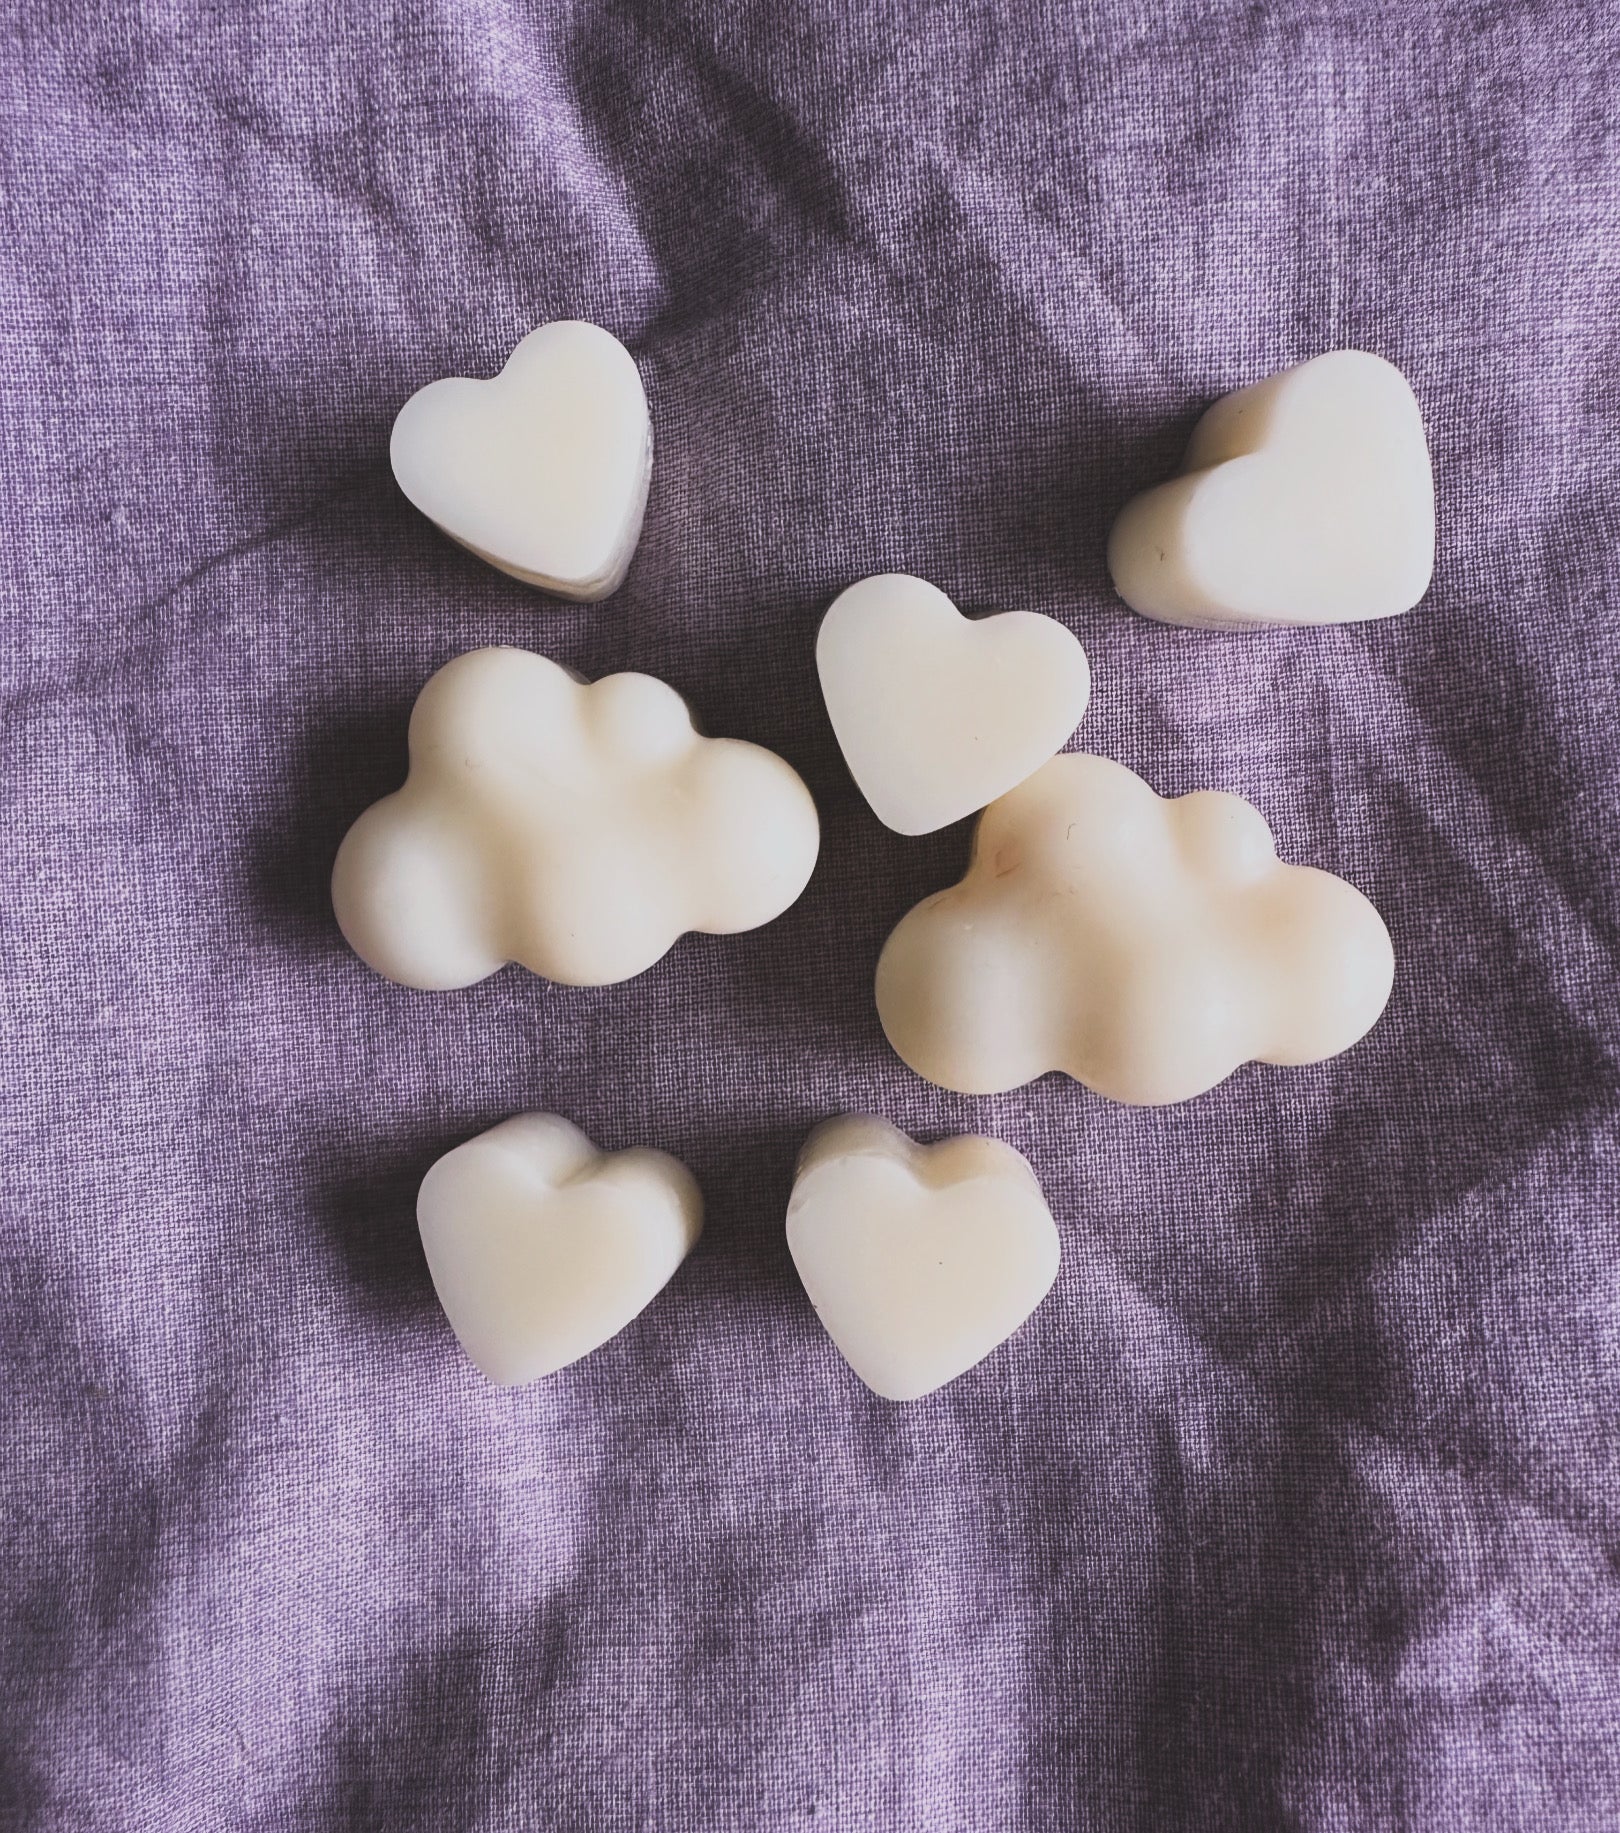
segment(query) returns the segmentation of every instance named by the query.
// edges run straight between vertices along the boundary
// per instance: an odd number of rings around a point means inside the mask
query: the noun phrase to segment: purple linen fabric
[[[1325,7],[1312,0],[825,6],[689,0],[23,0],[5,10],[0,89],[4,890],[0,1824],[9,1833],[1076,1831],[1610,1829],[1620,1824],[1620,890],[1616,681],[1620,15],[1580,3]],[[1390,1011],[1363,1046],[1320,1068],[1251,1069],[1184,1107],[1128,1111],[1058,1078],[982,1101],[926,1086],[886,1050],[869,995],[877,948],[904,909],[961,871],[968,830],[907,841],[879,827],[845,777],[814,685],[812,633],[839,587],[889,567],[923,573],[968,606],[1045,610],[1082,634],[1097,682],[1080,740],[1174,792],[1221,786],[1259,803],[1289,856],[1346,874],[1387,914],[1400,963]],[[444,659],[493,641],[529,645],[590,674],[644,668],[688,694],[709,729],[776,747],[807,776],[825,820],[821,867],[789,915],[742,938],[691,938],[629,985],[570,992],[515,971],[442,997],[388,986],[346,952],[325,888],[344,827],[401,776],[411,698]],[[1346,344],[1383,352],[1410,374],[1431,426],[1442,528],[1435,588],[1413,615],[1369,628],[1216,637],[1148,625],[1110,594],[1102,550],[1118,505],[1168,468],[1210,398],[1285,364]],[[837,1359],[794,1278],[781,1227],[797,1143],[840,1109],[881,1110],[914,1132],[992,1131],[1031,1155],[1060,1219],[1064,1269],[1030,1325],[956,1386],[903,1409],[869,1397]],[[485,1386],[438,1314],[413,1228],[414,1187],[447,1146],[530,1106],[686,1159],[710,1203],[702,1246],[640,1322],[580,1366],[518,1393]],[[577,314],[613,328],[643,365],[657,436],[649,519],[627,587],[600,607],[563,607],[456,549],[400,499],[385,459],[391,416],[430,377],[490,373],[536,322]]]

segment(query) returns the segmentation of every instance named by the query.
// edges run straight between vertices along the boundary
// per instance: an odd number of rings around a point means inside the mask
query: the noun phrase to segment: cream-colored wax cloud
[[[795,901],[808,881],[819,849],[818,819],[809,791],[787,762],[755,744],[700,736],[680,695],[651,676],[621,673],[589,685],[542,656],[507,647],[461,655],[430,678],[417,700],[410,724],[410,770],[405,787],[366,810],[344,839],[333,872],[334,912],[352,948],[377,971],[402,984],[438,990],[470,985],[513,960],[555,981],[600,986],[633,976],[656,962],[685,930],[730,934],[769,922]]]
[[[1431,467],[1420,409],[1406,378],[1387,361],[1365,352],[1346,350],[1327,354],[1221,398],[1196,424],[1178,476],[1128,502],[1111,532],[1107,561],[1118,592],[1134,610],[1161,621],[1193,626],[1305,625],[1368,620],[1405,612],[1426,592],[1434,566],[1435,514]]]
[[[979,1362],[1019,1328],[1049,1291],[1060,1265],[1058,1232],[1031,1166],[1015,1149],[985,1136],[959,1136],[921,1147],[883,1119],[845,1115],[816,1128],[802,1150],[786,1221],[790,1251],[810,1299],[835,1345],[864,1383],[885,1399],[911,1400],[932,1392]]]
[[[851,774],[880,820],[903,835],[928,833],[975,812],[1028,776],[1068,741],[1085,711],[1090,691],[1089,664],[1078,638],[1054,619],[1034,612],[1005,612],[970,621],[936,586],[907,574],[884,574],[863,579],[840,594],[824,617],[817,639],[817,665],[828,713]]]
[[[1060,1069],[1109,1099],[1138,1104],[1175,1103],[1206,1091],[1249,1059],[1284,1065],[1314,1062],[1349,1048],[1377,1021],[1392,988],[1393,960],[1388,932],[1373,905],[1347,882],[1322,871],[1279,862],[1267,822],[1250,803],[1211,790],[1165,800],[1126,768],[1096,755],[1068,754],[1056,758],[982,814],[967,876],[913,908],[893,931],[879,961],[875,988],[881,1022],[896,1051],[916,1072],[949,1089],[978,1094],[1010,1089]]]
[[[558,1370],[600,1346],[630,1323],[667,1283],[702,1232],[702,1199],[690,1172],[671,1156],[646,1149],[603,1154],[576,1126],[552,1114],[528,1113],[513,1118],[448,1153],[431,1167],[419,1191],[418,1222],[430,1272],[448,1319],[470,1358],[498,1386],[527,1382]]]
[[[489,381],[454,376],[430,383],[410,398],[394,422],[390,457],[397,481],[411,502],[458,541],[506,573],[566,597],[587,601],[604,598],[622,583],[639,537],[651,473],[651,430],[646,398],[635,361],[612,334],[585,321],[556,321],[523,338],[498,376]]]

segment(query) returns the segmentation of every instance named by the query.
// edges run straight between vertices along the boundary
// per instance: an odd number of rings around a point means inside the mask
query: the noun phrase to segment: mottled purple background
[[[4,921],[0,1823],[7,1833],[515,1833],[1556,1829],[1620,1825],[1620,929],[1616,413],[1620,405],[1620,14],[1603,5],[793,4],[780,0],[51,1],[5,7],[0,66]],[[1399,952],[1396,996],[1370,1041],[1326,1067],[1248,1071],[1185,1107],[1131,1112],[1054,1078],[997,1100],[956,1099],[917,1081],[885,1049],[869,995],[875,952],[900,912],[961,869],[966,828],[912,842],[880,829],[843,774],[813,681],[812,631],[837,588],[884,567],[924,573],[967,605],[1039,608],[1083,635],[1097,681],[1082,740],[1174,792],[1215,785],[1255,799],[1292,857],[1346,873],[1386,912]],[[645,668],[688,693],[709,728],[779,748],[811,783],[825,817],[823,864],[792,913],[744,938],[692,938],[630,985],[566,992],[513,970],[457,996],[392,988],[344,950],[325,886],[343,828],[402,775],[408,706],[438,663],[488,642],[529,644],[586,673]],[[1369,628],[1222,638],[1138,622],[1109,593],[1103,539],[1121,501],[1167,468],[1210,397],[1342,344],[1379,350],[1411,375],[1431,426],[1443,531],[1435,589],[1412,616]],[[1060,1218],[1064,1270],[1030,1327],[957,1386],[907,1409],[876,1402],[842,1368],[792,1275],[781,1224],[798,1140],[840,1108],[878,1108],[918,1132],[981,1128],[1031,1153]],[[644,1319],[582,1366],[515,1394],[482,1384],[436,1310],[413,1228],[414,1187],[433,1156],[510,1112],[535,1105],[688,1160],[711,1204],[703,1245]],[[599,608],[563,608],[457,550],[404,504],[385,461],[396,407],[440,373],[491,373],[523,331],[559,314],[609,325],[643,365],[658,441],[647,533],[625,590]]]

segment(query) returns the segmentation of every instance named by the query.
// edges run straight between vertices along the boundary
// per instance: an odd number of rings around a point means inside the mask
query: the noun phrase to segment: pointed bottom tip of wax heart
[[[864,1387],[879,1398],[892,1403],[905,1404],[924,1399],[943,1390],[971,1373],[999,1349],[1003,1343],[997,1343],[964,1367],[944,1376],[891,1377],[886,1379],[869,1374],[850,1364],[851,1370]]]

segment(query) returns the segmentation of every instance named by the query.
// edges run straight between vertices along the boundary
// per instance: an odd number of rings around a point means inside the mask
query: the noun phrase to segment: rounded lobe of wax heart
[[[577,1127],[555,1115],[532,1113],[514,1117],[450,1152],[430,1169],[419,1192],[417,1221],[440,1305],[468,1356],[496,1385],[518,1385],[557,1371],[601,1346],[631,1322],[665,1286],[702,1232],[702,1197],[686,1168],[666,1154],[648,1150],[603,1154]]]
[[[970,621],[936,586],[908,574],[885,574],[862,579],[833,601],[816,639],[818,672],[831,723],[853,778],[881,822],[906,836],[931,832],[976,811],[1026,778],[1065,744],[1084,715],[1090,692],[1089,664],[1079,640],[1056,620],[1036,613],[1008,612]]]
[[[880,1020],[895,1051],[920,1075],[955,1092],[1002,1092],[1059,1069],[1111,1100],[1140,1105],[1170,1104],[1204,1093],[1250,1059],[1281,1065],[1317,1062],[1351,1047],[1376,1022],[1392,990],[1393,956],[1388,932],[1369,900],[1342,878],[1278,860],[1269,828],[1256,808],[1236,796],[1206,791],[1168,800],[1116,762],[1088,754],[1057,757],[980,817],[968,872],[958,884],[919,902],[895,927],[878,962],[875,991]]]
[[[757,745],[700,735],[681,696],[652,677],[627,673],[588,684],[542,655],[492,647],[455,658],[428,680],[411,715],[408,781],[360,815],[339,848],[332,874],[333,909],[348,944],[375,970],[402,984],[442,991],[470,985],[513,961],[562,984],[605,985],[645,971],[687,931],[732,933],[770,922],[796,900],[808,881],[819,850],[819,821],[808,789],[786,761]]]
[[[1179,475],[1127,503],[1111,532],[1107,561],[1118,592],[1133,609],[1156,620],[1191,626],[1305,625],[1359,621],[1396,615],[1413,607],[1428,589],[1434,562],[1435,520],[1432,472],[1420,409],[1407,381],[1390,363],[1363,351],[1329,353],[1218,400],[1195,427]]]
[[[867,1116],[844,1116],[815,1129],[802,1152],[786,1221],[789,1247],[807,1294],[838,1350],[863,1382],[884,1399],[909,1401],[933,1392],[984,1359],[1021,1326],[1050,1290],[1060,1264],[1058,1233],[1032,1168],[1013,1148],[981,1136],[961,1136],[921,1147],[883,1120]]]
[[[497,377],[487,381],[456,377],[430,383],[410,398],[394,422],[390,457],[398,484],[413,504],[459,542],[505,572],[563,596],[588,601],[604,598],[622,583],[639,536],[651,474],[651,432],[645,393],[634,360],[611,333],[583,321],[556,321],[525,336]]]

